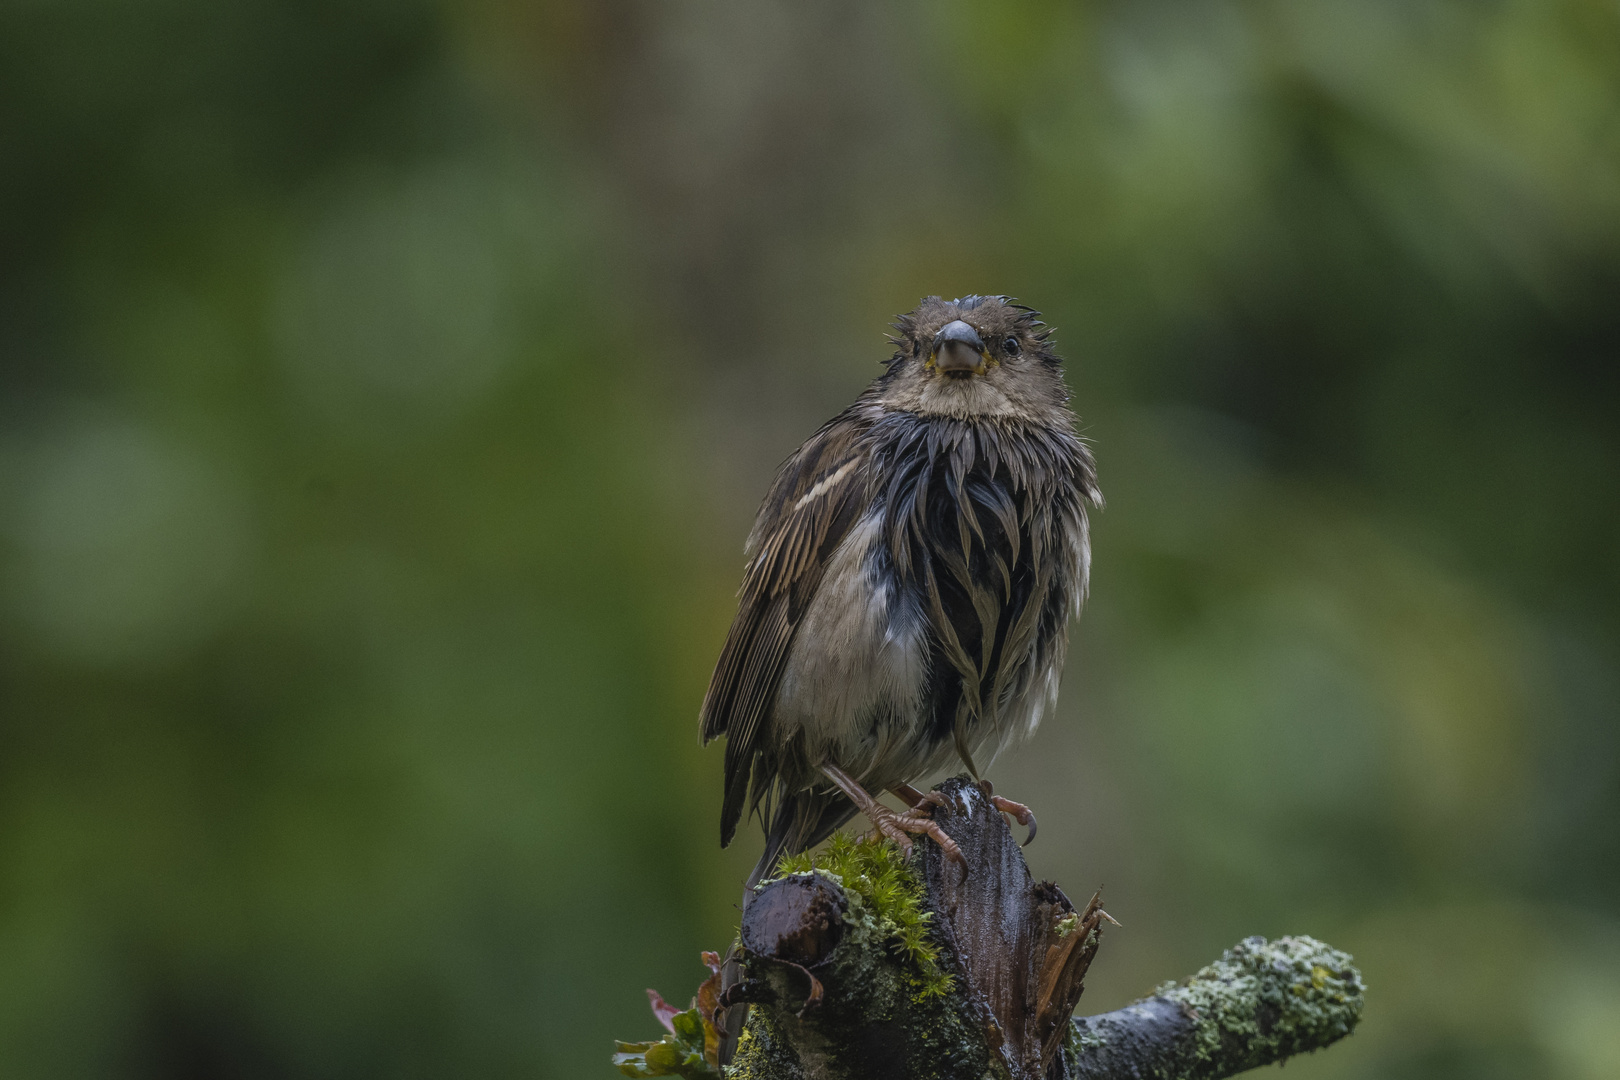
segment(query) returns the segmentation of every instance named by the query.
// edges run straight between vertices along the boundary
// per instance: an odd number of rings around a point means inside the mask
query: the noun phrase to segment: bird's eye
[[[1021,348],[1021,344],[1018,338],[1014,336],[1010,336],[1005,339],[1003,346],[1004,354],[1010,357],[1019,355]]]

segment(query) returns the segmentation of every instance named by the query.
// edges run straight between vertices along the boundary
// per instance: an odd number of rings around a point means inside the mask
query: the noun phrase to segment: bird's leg
[[[945,853],[956,862],[965,864],[965,860],[956,844],[932,818],[915,807],[903,813],[897,813],[879,803],[853,779],[835,765],[825,764],[820,768],[872,823],[877,833],[896,842],[908,859],[912,851],[911,834],[925,834],[933,838]]]
[[[979,780],[979,785],[996,809],[1011,816],[1021,825],[1027,827],[1028,833],[1022,846],[1026,846],[1033,841],[1037,832],[1037,822],[1030,808],[1026,805],[995,795],[990,780]]]

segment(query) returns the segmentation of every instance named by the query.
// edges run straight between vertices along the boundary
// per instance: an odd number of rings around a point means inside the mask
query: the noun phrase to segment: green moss
[[[777,876],[814,871],[829,874],[838,881],[851,905],[845,920],[855,925],[868,915],[876,924],[877,935],[911,961],[917,973],[910,981],[913,996],[921,999],[948,994],[953,982],[940,965],[939,950],[930,933],[932,914],[925,905],[926,890],[914,867],[910,865],[897,845],[889,841],[860,841],[840,832],[834,835],[824,850],[783,857],[777,868]]]
[[[1364,1000],[1364,986],[1350,956],[1309,937],[1284,937],[1272,942],[1254,936],[1227,951],[1222,958],[1181,983],[1163,984],[1156,993],[1182,1004],[1197,1021],[1197,1056],[1206,1060],[1230,1056],[1233,1045],[1245,1046],[1244,1058],[1256,1062],[1269,1061],[1331,1042],[1349,1033],[1359,1019]]]

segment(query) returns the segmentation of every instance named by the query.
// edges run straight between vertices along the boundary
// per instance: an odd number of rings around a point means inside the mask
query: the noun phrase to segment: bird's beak
[[[973,327],[961,320],[956,320],[943,327],[934,339],[931,355],[934,365],[941,374],[960,378],[983,372],[988,366],[989,358],[981,339]]]

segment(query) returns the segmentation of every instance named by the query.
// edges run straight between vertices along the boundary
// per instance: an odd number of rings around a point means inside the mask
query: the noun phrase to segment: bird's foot
[[[898,813],[874,801],[871,807],[863,810],[873,824],[875,833],[895,842],[909,860],[913,847],[911,835],[926,835],[932,838],[947,856],[957,863],[965,865],[965,859],[958,846],[932,817],[931,812],[917,807]]]
[[[1028,829],[1026,838],[1022,846],[1028,846],[1035,838],[1037,831],[1037,823],[1034,815],[1027,805],[994,795],[992,784],[987,780],[980,780],[979,785],[996,809],[1011,816],[1021,825]]]
[[[943,799],[935,800],[919,795],[915,802],[908,796],[901,796],[914,805],[906,811],[898,813],[879,803],[850,776],[834,765],[824,764],[821,769],[856,805],[859,810],[872,822],[876,834],[892,840],[899,845],[908,859],[912,853],[911,835],[926,835],[932,838],[952,860],[965,866],[966,862],[958,846],[923,807],[931,805],[945,805]],[[915,789],[908,789],[915,796]]]

